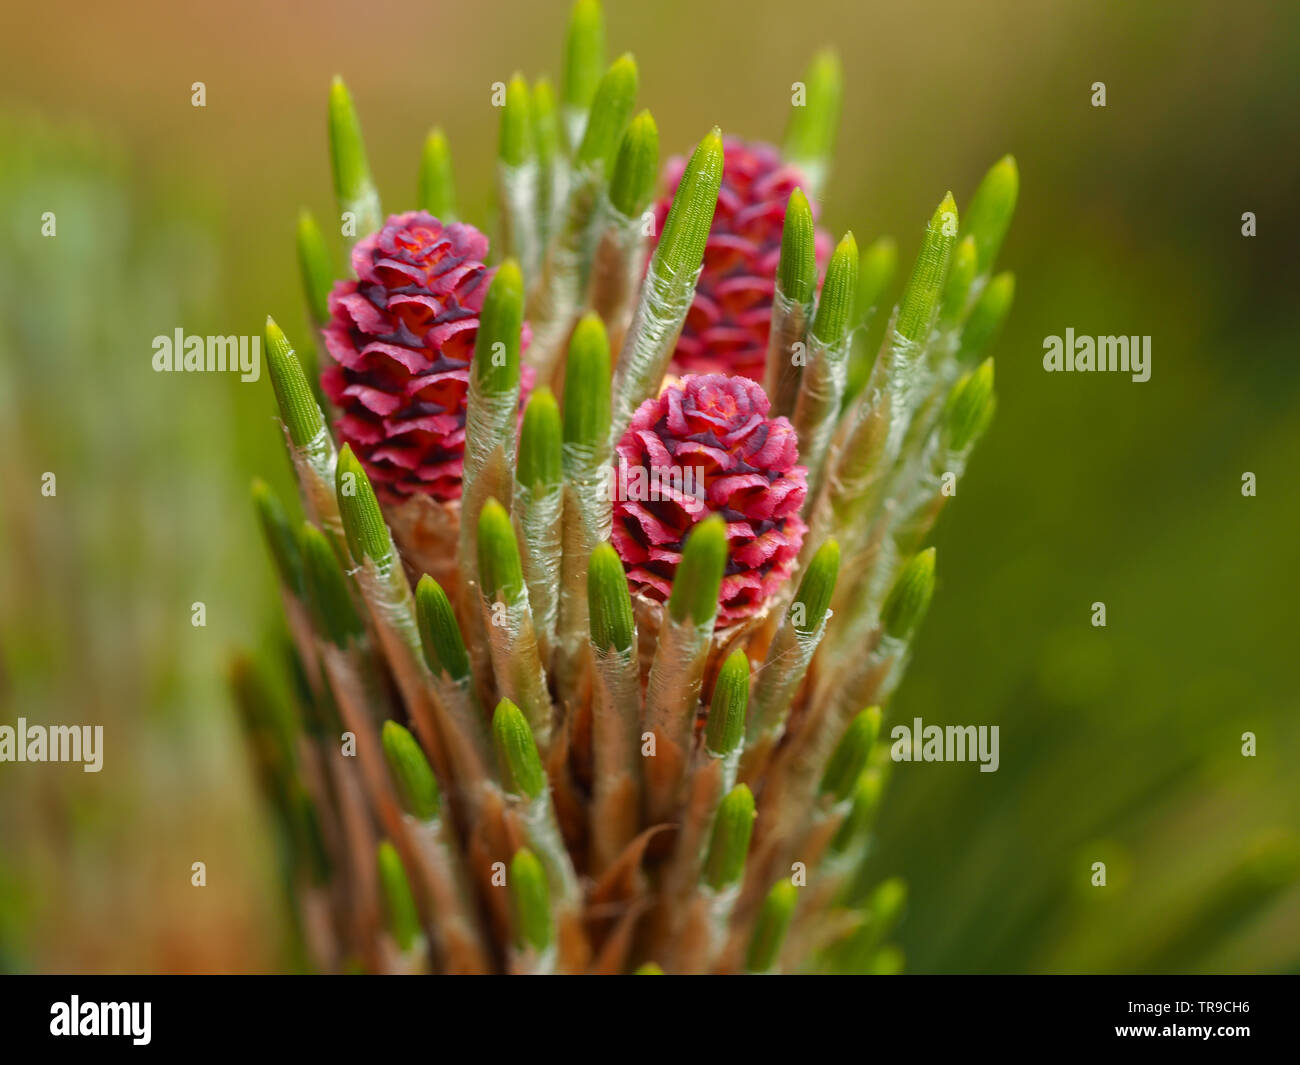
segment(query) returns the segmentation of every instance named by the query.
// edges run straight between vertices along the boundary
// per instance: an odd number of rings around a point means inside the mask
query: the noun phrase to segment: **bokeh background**
[[[932,207],[949,187],[962,205],[991,161],[1013,151],[1023,176],[1020,209],[1000,262],[1018,274],[1017,306],[997,347],[998,417],[938,529],[939,591],[893,714],[902,719],[1001,725],[1001,770],[989,775],[963,764],[898,765],[880,819],[876,869],[907,878],[911,897],[898,938],[912,971],[1300,971],[1300,723],[1295,685],[1300,577],[1300,380],[1295,266],[1300,10],[1294,3],[947,2],[607,0],[610,51],[633,50],[667,151],[684,151],[709,127],[779,141],[793,81],[820,45],[838,46],[848,83],[838,156],[822,210],[830,229],[897,236],[906,270]],[[0,969],[23,971],[272,970],[293,964],[272,838],[254,788],[226,681],[231,653],[271,642],[277,603],[247,496],[254,473],[289,488],[268,383],[150,371],[155,334],[257,334],[266,315],[304,331],[292,235],[298,207],[331,213],[324,96],[333,73],[349,80],[385,204],[410,205],[421,139],[436,121],[450,136],[463,214],[486,223],[496,127],[489,86],[513,73],[557,73],[567,2],[547,0],[199,4],[138,0],[126,7],[49,0],[0,12],[0,719],[105,725],[105,769],[0,764]],[[1042,338],[1071,327],[1080,333],[1152,335],[1152,380],[1043,373]],[[1108,107],[1090,107],[1092,82],[1106,82]],[[195,860],[207,862],[208,887],[189,886]],[[1089,886],[1096,860],[1108,863],[1108,887]],[[1107,603],[1107,628],[1091,627],[1092,602]],[[42,212],[57,213],[57,237],[40,236]],[[206,82],[207,107],[190,106],[192,82]],[[206,603],[207,627],[190,626],[192,602]],[[1257,214],[1258,236],[1241,236],[1242,212]],[[1257,757],[1240,754],[1245,730],[1257,734]],[[40,495],[45,471],[57,474],[57,497]],[[1257,497],[1241,496],[1244,471],[1257,475]]]

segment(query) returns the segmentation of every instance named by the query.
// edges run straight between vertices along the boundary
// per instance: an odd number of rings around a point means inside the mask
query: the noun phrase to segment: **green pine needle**
[[[484,300],[472,364],[479,386],[486,395],[497,395],[518,389],[520,380],[520,350],[524,300],[524,288],[521,270],[517,261],[508,259],[497,269]]]
[[[610,203],[626,218],[637,218],[647,206],[653,194],[658,174],[659,137],[656,123],[648,110],[642,110],[630,123],[621,141],[610,182]]]
[[[706,748],[711,754],[721,757],[736,749],[744,734],[749,693],[750,665],[744,650],[737,650],[728,657],[718,673],[708,715],[706,731]]]
[[[746,968],[750,973],[764,973],[769,971],[775,963],[792,919],[798,900],[798,890],[790,880],[782,879],[773,885],[766,898],[755,923],[748,950]]]
[[[859,251],[853,233],[845,234],[832,256],[828,265],[811,332],[819,342],[829,347],[841,342],[849,329],[858,286]]]
[[[341,77],[336,76],[331,85],[329,100],[329,134],[336,194],[341,202],[357,199],[371,180],[358,117],[350,94]]]
[[[388,930],[402,952],[411,950],[419,934],[419,919],[413,894],[399,855],[392,843],[386,840],[379,844],[377,852],[377,864]]]
[[[389,720],[384,723],[382,730],[382,744],[398,796],[405,811],[419,821],[428,822],[440,816],[441,797],[431,765],[413,734],[397,722]]]
[[[564,152],[560,122],[554,91],[548,78],[539,78],[532,87],[532,110],[533,139],[538,165],[538,195],[537,200],[539,237],[542,247],[546,245],[557,211],[557,198],[563,191],[560,180],[559,167]]]
[[[559,121],[554,90],[549,79],[543,77],[538,79],[532,87],[531,100],[531,108],[533,131],[533,141],[539,163],[544,168],[550,166],[558,156],[561,150]]]
[[[945,283],[940,305],[940,323],[952,324],[960,319],[977,273],[977,254],[975,239],[968,235],[960,240],[953,251],[948,277]]]
[[[602,8],[598,0],[577,0],[573,8],[565,46],[563,93],[565,106],[586,111],[591,105],[605,67],[605,39]]]
[[[831,538],[821,545],[809,563],[791,607],[791,618],[796,631],[806,635],[815,633],[825,619],[835,587],[840,561],[840,548],[837,540]],[[798,609],[800,621],[794,618]]]
[[[418,206],[445,224],[455,221],[455,191],[453,171],[448,142],[442,129],[435,127],[426,137],[421,158],[418,182]]]
[[[664,223],[654,260],[658,272],[677,277],[692,276],[699,269],[714,215],[723,170],[724,148],[720,129],[715,127],[698,144],[686,167]]]
[[[811,301],[816,290],[817,272],[815,245],[815,224],[810,204],[801,188],[795,188],[789,196],[782,232],[781,248],[777,274],[778,290],[794,303],[803,304]]]
[[[508,513],[497,500],[490,498],[485,503],[479,516],[477,541],[479,574],[484,595],[490,600],[500,600],[511,604],[523,591],[522,567],[515,532]]]
[[[668,604],[668,611],[673,620],[679,623],[690,620],[698,626],[711,625],[718,609],[720,587],[728,555],[727,524],[719,514],[712,514],[694,527],[688,535],[674,578]]]
[[[505,101],[501,116],[498,152],[499,159],[505,166],[520,167],[535,155],[529,85],[521,75],[516,73],[507,85]]]
[[[991,418],[994,404],[994,360],[990,358],[985,360],[978,369],[963,376],[952,389],[945,413],[945,421],[948,447],[954,451],[963,451],[983,432]]]
[[[636,63],[631,54],[625,54],[613,63],[601,79],[593,99],[584,135],[575,157],[575,166],[600,165],[607,176],[610,172],[624,131],[633,113],[638,89],[638,72]]]
[[[860,775],[854,787],[850,808],[830,844],[832,851],[837,854],[847,853],[866,832],[871,822],[883,790],[884,777],[880,772],[869,768]]]
[[[613,547],[606,542],[595,546],[590,557],[587,586],[591,636],[592,643],[597,649],[625,652],[631,649],[635,639],[635,625],[627,579],[622,562]]]
[[[947,274],[952,251],[957,239],[957,208],[950,191],[931,217],[910,279],[904,291],[895,328],[897,333],[907,340],[916,341],[924,340],[937,309]]]
[[[562,480],[562,432],[559,408],[551,390],[543,385],[534,391],[528,401],[520,434],[516,477],[519,484],[528,488],[545,490],[559,485]]]
[[[784,154],[790,161],[811,171],[825,171],[833,152],[839,123],[843,92],[843,73],[838,55],[828,48],[814,56],[804,77],[805,95],[802,106],[792,106],[786,133]]]
[[[1007,155],[997,162],[987,173],[973,196],[961,231],[974,237],[978,254],[978,275],[985,275],[990,271],[1000,249],[1013,216],[1018,196],[1019,180],[1017,164],[1013,156]]]
[[[738,883],[743,873],[755,818],[755,806],[753,796],[747,785],[741,784],[731,790],[718,806],[704,869],[704,880],[716,893]]]
[[[328,298],[336,278],[336,268],[315,217],[304,207],[300,212],[297,227],[297,250],[303,286],[312,320],[318,326],[328,321],[330,317]]]
[[[611,358],[606,329],[599,315],[589,312],[578,323],[571,338],[565,372],[563,441],[565,445],[585,453],[606,443],[610,432],[611,410]]]
[[[355,561],[370,559],[381,567],[391,562],[393,555],[392,541],[372,485],[364,469],[346,443],[339,453],[336,472],[336,495],[349,549]]]
[[[995,276],[985,287],[971,309],[963,329],[958,358],[962,365],[971,366],[982,356],[1001,329],[1009,313],[1014,300],[1015,288],[1014,274],[1008,271]]]
[[[265,343],[267,367],[282,419],[295,447],[305,447],[316,439],[325,428],[325,420],[300,361],[283,332],[273,319],[268,316],[265,327]]]
[[[884,632],[890,636],[905,640],[914,632],[928,608],[934,590],[935,560],[935,549],[931,547],[917,554],[905,565],[891,588],[881,612],[881,624]]]
[[[292,530],[287,513],[279,498],[265,481],[257,477],[252,483],[252,495],[259,522],[281,582],[295,597],[303,594],[303,565],[297,542]]]
[[[471,669],[469,657],[451,604],[444,590],[435,579],[425,573],[418,582],[415,595],[417,620],[426,661],[434,676],[447,675],[453,682],[460,682],[469,678]]]
[[[501,774],[507,790],[534,799],[543,795],[547,788],[547,779],[531,728],[519,707],[509,699],[501,699],[492,718],[492,732]]]
[[[359,121],[351,96],[341,78],[335,77],[332,83],[329,96],[329,137],[336,195],[342,210],[364,212],[374,217],[358,217],[357,235],[363,236],[379,224],[377,195],[371,177]]]
[[[550,904],[550,891],[545,872],[538,858],[529,849],[521,848],[513,857],[509,873],[509,880],[513,915],[518,945],[542,952],[550,945],[554,934]]]
[[[833,797],[837,802],[846,800],[851,794],[866,765],[879,733],[882,715],[880,707],[874,706],[861,711],[851,722],[835,748],[823,774],[820,787],[822,793]]]
[[[306,596],[317,631],[337,646],[346,646],[350,640],[359,639],[365,632],[364,623],[354,604],[346,576],[335,552],[322,531],[308,521],[301,528],[298,542],[304,567]]]

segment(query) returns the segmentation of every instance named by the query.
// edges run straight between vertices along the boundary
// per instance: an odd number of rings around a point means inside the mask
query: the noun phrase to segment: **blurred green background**
[[[610,51],[634,50],[666,152],[684,151],[713,123],[742,136],[779,140],[793,82],[818,46],[836,44],[847,66],[847,101],[822,220],[865,241],[891,232],[909,264],[930,211],[948,187],[963,205],[985,167],[1009,150],[1021,166],[1021,206],[1000,262],[1019,280],[1012,321],[996,345],[999,415],[937,531],[940,588],[894,716],[1001,726],[1001,770],[981,775],[972,764],[897,765],[881,816],[875,869],[907,878],[911,900],[898,937],[912,971],[1300,971],[1300,727],[1294,683],[1300,574],[1300,382],[1295,275],[1300,9],[1296,4],[916,2],[607,2]],[[374,172],[390,209],[411,205],[421,138],[436,121],[450,137],[463,213],[485,224],[497,123],[489,88],[515,71],[557,74],[567,2],[134,3],[127,9],[53,1],[0,14],[0,719],[105,724],[105,769],[0,764],[0,968],[15,970],[266,970],[283,964],[286,932],[270,843],[224,678],[231,649],[264,644],[278,608],[246,492],[254,473],[289,487],[268,383],[151,372],[155,334],[258,334],[266,313],[303,335],[292,227],[300,205],[331,214],[324,99],[331,74],[344,74],[361,111]],[[1042,338],[1072,327],[1080,334],[1151,334],[1152,379],[1043,373]],[[207,862],[208,888],[190,887],[191,862]],[[1091,863],[1107,862],[1108,887],[1090,887]],[[1092,82],[1106,82],[1108,107],[1089,106]],[[1092,602],[1107,603],[1107,628],[1091,627]],[[1241,236],[1242,212],[1257,214],[1258,237]],[[207,627],[190,626],[192,602],[206,603]],[[1257,474],[1258,496],[1241,496],[1242,472]],[[44,211],[57,214],[57,237],[40,236]],[[207,107],[190,106],[194,81],[206,83]],[[40,495],[45,471],[57,473],[57,497]],[[1245,730],[1257,734],[1257,757],[1240,754]]]

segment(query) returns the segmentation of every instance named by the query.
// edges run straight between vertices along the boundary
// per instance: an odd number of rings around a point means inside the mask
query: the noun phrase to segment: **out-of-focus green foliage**
[[[163,193],[146,202],[132,189],[123,152],[82,128],[51,126],[28,116],[0,113],[0,218],[0,723],[103,726],[103,764],[96,774],[65,764],[0,764],[0,969],[238,968],[272,961],[252,934],[274,913],[256,894],[265,880],[265,844],[250,829],[249,778],[223,677],[230,642],[266,616],[265,569],[253,550],[239,465],[240,437],[232,397],[243,385],[220,375],[167,375],[152,371],[155,335],[237,332],[231,319],[212,310],[220,276],[210,227],[188,207]],[[189,885],[194,860],[223,870],[202,893]],[[205,627],[193,626],[193,603],[205,606]]]

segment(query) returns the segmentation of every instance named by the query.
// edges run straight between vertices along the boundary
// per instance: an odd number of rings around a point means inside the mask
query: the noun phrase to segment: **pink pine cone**
[[[767,418],[770,403],[761,386],[744,377],[705,375],[687,377],[641,405],[616,449],[618,491],[613,508],[612,542],[622,559],[633,591],[658,601],[666,601],[688,532],[711,513],[721,513],[727,522],[729,558],[722,583],[717,625],[722,626],[754,615],[791,575],[807,528],[798,514],[807,493],[806,470],[798,464],[797,436],[786,417]],[[628,470],[700,469],[703,477],[695,492],[660,492],[658,500],[627,499]]]
[[[808,190],[807,179],[797,167],[783,162],[777,149],[769,144],[724,139],[724,169],[718,200],[694,300],[678,342],[670,373],[732,373],[763,381],[772,305],[787,199],[796,186]],[[667,196],[656,204],[656,233],[660,233],[687,161],[673,158],[664,170]],[[825,266],[831,247],[830,235],[820,229],[815,232],[818,266]]]
[[[378,232],[357,242],[351,254],[356,281],[337,281],[329,301],[331,320],[324,330],[325,344],[335,363],[322,372],[322,388],[341,413],[338,433],[363,463],[381,498],[392,503],[421,492],[442,501],[460,498],[469,376],[482,306],[494,271],[483,265],[489,247],[486,236],[463,222],[445,225],[425,211],[390,216]],[[532,370],[524,367],[522,394],[532,385]]]

